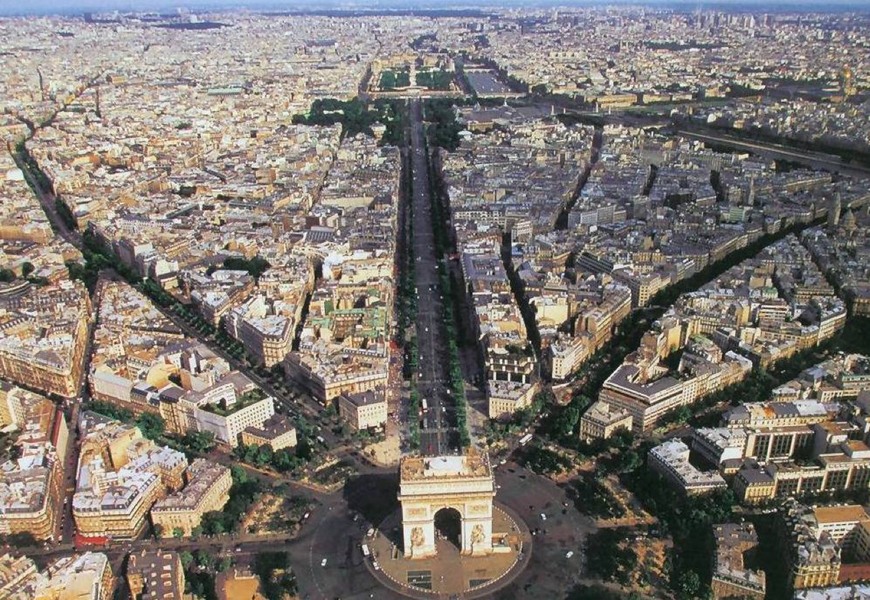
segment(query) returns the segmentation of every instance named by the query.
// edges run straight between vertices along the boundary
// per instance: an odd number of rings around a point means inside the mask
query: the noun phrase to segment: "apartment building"
[[[647,433],[653,429],[664,415],[675,408],[691,404],[702,397],[742,380],[751,371],[751,364],[744,358],[732,352],[727,352],[722,363],[699,361],[675,375],[669,374],[654,361],[652,365],[643,360],[637,364],[625,363],[619,367],[607,378],[599,394],[599,400],[607,402],[611,406],[626,410],[632,417],[632,430],[637,434]]]
[[[78,392],[83,374],[83,355],[86,347],[90,319],[89,302],[80,311],[70,313],[75,320],[62,323],[68,332],[56,331],[62,327],[50,328],[34,327],[31,319],[25,318],[18,322],[12,321],[0,322],[0,331],[4,335],[0,340],[0,378],[23,384],[47,394],[54,394],[66,398],[74,398]],[[66,340],[61,346],[57,343],[62,339]],[[47,332],[48,336],[43,336],[41,332]]]
[[[590,355],[590,342],[585,336],[559,337],[549,345],[551,375],[552,379],[557,382],[566,380]]]
[[[19,432],[16,441],[17,457],[6,461],[0,469],[0,534],[28,533],[38,540],[55,539],[59,514],[58,499],[62,496],[63,478],[63,465],[68,443],[68,430],[62,411],[52,402],[43,396],[3,383],[0,387],[0,421],[9,426],[17,427]]]
[[[388,418],[388,407],[385,393],[383,389],[378,389],[356,393],[343,394],[338,397],[338,408],[340,417],[346,422],[350,424],[353,429],[357,431],[373,428],[383,428]]]
[[[150,510],[156,501],[166,496],[167,492],[179,489],[183,480],[183,472],[188,467],[184,454],[165,447],[156,446],[153,441],[144,439],[137,428],[110,421],[98,423],[83,437],[79,461],[76,491],[73,497],[72,510],[78,535],[83,538],[106,539],[134,539],[145,529]]]
[[[16,558],[8,554],[0,556],[0,598],[12,600],[108,600],[113,596],[115,580],[107,556],[101,553],[86,552],[82,554],[60,558],[49,563],[44,571],[39,572],[33,560],[25,556]]]
[[[183,597],[185,582],[184,571],[178,553],[170,550],[146,549],[129,554],[126,573],[126,578],[130,591],[134,598],[141,598],[141,600],[178,600]]]
[[[488,417],[492,419],[496,419],[512,415],[519,410],[529,407],[532,403],[539,386],[534,383],[526,383],[510,381],[488,380],[487,387]]]
[[[702,471],[693,466],[689,461],[690,449],[679,438],[664,443],[650,450],[647,460],[648,467],[663,476],[670,483],[687,495],[692,495],[706,493],[728,487],[725,481],[717,471]]]
[[[763,600],[765,596],[766,580],[764,571],[746,568],[747,555],[756,551],[759,543],[754,526],[750,523],[713,525],[714,550],[711,586],[712,596],[716,599],[741,598],[747,600]]]
[[[269,446],[274,451],[285,449],[295,448],[297,444],[297,431],[287,416],[276,413],[267,419],[259,426],[250,426],[241,431],[241,443],[246,445]]]
[[[12,598],[21,597],[28,583],[36,578],[38,571],[35,562],[31,559],[25,556],[13,556],[5,552],[0,558],[0,597],[7,598]]]
[[[388,359],[384,356],[375,356],[360,352],[347,352],[331,351],[325,348],[315,349],[313,353],[305,352],[295,352],[288,355],[283,363],[287,376],[301,385],[315,398],[327,406],[342,394],[353,394],[377,389],[386,386],[388,381]]]
[[[55,600],[61,598],[74,598],[84,600],[108,600],[113,597],[115,579],[107,556],[103,553],[87,552],[86,553],[58,559],[48,566],[45,572],[47,580],[36,586],[34,600]]]
[[[842,562],[842,549],[828,532],[819,529],[812,509],[793,500],[788,500],[778,514],[778,526],[782,544],[787,548],[787,562],[789,566],[789,587],[794,590],[829,586],[837,583]]]
[[[771,462],[766,465],[748,459],[737,471],[733,486],[734,492],[741,501],[747,504],[757,504],[777,498],[786,498],[829,491],[867,489],[870,485],[870,452],[853,449],[849,444],[844,444],[842,452],[823,454],[810,463],[796,463],[791,461]]]
[[[199,526],[203,515],[208,512],[221,510],[228,500],[232,481],[230,470],[226,467],[204,459],[195,459],[185,471],[186,484],[184,488],[154,503],[151,512],[151,521],[163,537],[169,537],[178,534],[190,536],[195,528]]]
[[[580,418],[580,438],[587,442],[598,439],[606,439],[610,437],[618,430],[622,429],[631,430],[632,424],[632,417],[627,410],[613,407],[604,401],[600,400],[593,403]]]
[[[256,296],[243,306],[233,310],[227,315],[225,326],[231,335],[240,341],[254,358],[266,367],[271,367],[281,362],[292,349],[295,321],[282,315],[268,314],[264,296]]]

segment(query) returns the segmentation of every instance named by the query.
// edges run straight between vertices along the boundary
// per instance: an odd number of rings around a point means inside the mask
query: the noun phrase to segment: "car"
[[[568,551],[565,556],[570,559],[574,554],[574,552],[572,551]]]
[[[326,567],[327,563],[327,558],[323,558],[321,562],[321,567]]]
[[[377,561],[373,561],[372,565],[375,570],[378,571],[380,570],[380,567]]]
[[[545,513],[541,513],[540,516],[542,521],[546,521],[547,519],[547,517]]]

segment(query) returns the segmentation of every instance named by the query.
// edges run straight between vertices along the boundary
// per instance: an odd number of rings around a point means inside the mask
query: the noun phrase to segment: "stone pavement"
[[[472,557],[462,556],[458,548],[445,538],[436,541],[438,556],[426,559],[405,559],[401,550],[401,516],[397,510],[381,524],[381,529],[370,539],[366,540],[372,554],[372,560],[377,562],[379,569],[374,569],[374,563],[370,562],[370,569],[378,579],[389,587],[413,598],[434,598],[447,597],[470,598],[480,593],[488,594],[507,583],[520,572],[526,563],[531,537],[528,529],[499,507],[494,507],[493,532],[506,534],[506,547],[504,552],[499,552],[483,557]]]

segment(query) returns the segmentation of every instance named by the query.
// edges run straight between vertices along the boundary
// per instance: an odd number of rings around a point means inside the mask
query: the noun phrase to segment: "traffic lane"
[[[587,536],[596,529],[593,521],[588,517],[579,513],[559,486],[547,478],[541,477],[512,462],[495,467],[495,477],[497,486],[496,500],[508,506],[518,513],[532,531],[539,530],[534,537],[532,555],[528,566],[509,587],[499,593],[498,598],[550,599],[564,596],[565,591],[580,581],[585,565],[584,549]],[[573,552],[571,558],[567,557],[567,552]],[[547,518],[542,520],[541,512]]]
[[[424,453],[439,454],[447,447],[443,442],[442,419],[445,391],[440,383],[446,376],[446,366],[441,358],[445,347],[444,333],[439,321],[442,309],[438,287],[437,260],[435,253],[428,174],[428,158],[423,148],[423,132],[421,124],[421,106],[416,102],[412,107],[413,115],[412,140],[414,148],[413,163],[414,168],[412,197],[415,204],[415,215],[412,225],[414,229],[414,239],[413,248],[418,266],[415,273],[416,292],[419,306],[417,322],[418,347],[420,363],[418,378],[418,388],[429,409],[422,417],[421,446]]]
[[[401,596],[383,588],[371,574],[365,564],[360,545],[368,528],[378,525],[366,519],[380,521],[385,513],[396,505],[395,490],[384,483],[383,477],[394,478],[394,470],[377,469],[373,475],[359,478],[352,485],[346,486],[343,494],[331,495],[328,505],[309,521],[307,534],[293,541],[291,560],[298,579],[302,598],[313,600],[351,599],[372,597],[398,600]]]

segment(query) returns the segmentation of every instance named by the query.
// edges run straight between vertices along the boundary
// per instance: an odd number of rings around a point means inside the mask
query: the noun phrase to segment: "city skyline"
[[[305,2],[297,0],[34,0],[26,5],[14,4],[0,5],[0,16],[64,14],[73,15],[89,12],[111,11],[130,12],[159,10],[172,12],[180,8],[200,12],[228,10],[252,10],[273,11],[290,10],[306,12],[314,12],[320,10],[364,11],[371,10],[414,10],[429,11],[463,9],[536,8],[630,6],[647,6],[691,11],[704,10],[734,10],[761,13],[767,11],[786,12],[790,10],[812,12],[819,11],[819,5],[811,0],[773,0],[761,6],[746,0],[717,0],[700,2],[695,0],[484,0],[474,3],[455,1],[444,3],[426,0],[419,1],[401,0],[319,0],[315,2]],[[825,4],[824,11],[839,10],[851,10],[862,12],[870,10],[866,3],[856,0],[833,0]]]

